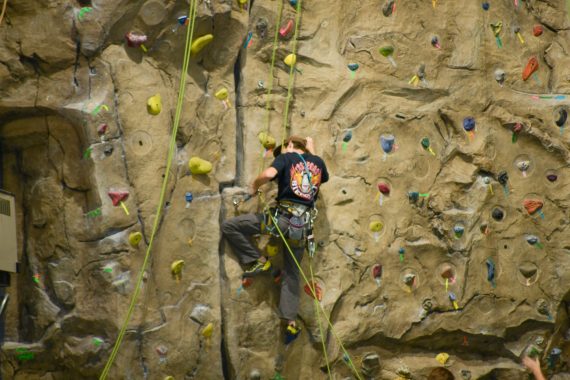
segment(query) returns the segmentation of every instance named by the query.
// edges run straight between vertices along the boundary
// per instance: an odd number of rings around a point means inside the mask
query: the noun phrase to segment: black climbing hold
[[[494,220],[499,221],[503,220],[504,216],[504,212],[500,209],[498,208],[494,208],[492,212],[492,216]]]
[[[558,118],[555,123],[558,127],[562,127],[566,122],[567,121],[568,113],[566,109],[562,108],[558,110]]]
[[[555,182],[558,178],[559,177],[555,174],[549,174],[545,177],[551,182]]]
[[[394,0],[387,0],[385,4],[382,9],[382,12],[385,17],[388,17],[392,15],[394,3]]]
[[[509,177],[507,172],[505,171],[500,171],[497,178],[498,182],[502,185],[506,185],[508,183]]]

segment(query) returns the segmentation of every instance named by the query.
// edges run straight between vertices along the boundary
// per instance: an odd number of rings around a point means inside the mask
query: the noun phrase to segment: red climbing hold
[[[538,59],[534,56],[529,59],[529,60],[523,71],[522,75],[522,79],[525,81],[537,70],[539,66]]]
[[[121,202],[126,200],[129,196],[129,192],[127,191],[109,191],[108,194],[112,201],[113,206],[118,206]]]
[[[524,199],[523,204],[528,213],[532,215],[533,214],[538,211],[543,207],[544,203],[543,201],[536,199]]]
[[[533,28],[533,34],[536,38],[537,37],[543,34],[544,29],[543,29],[542,25],[535,25]]]
[[[321,287],[320,286],[317,282],[312,282],[312,286],[314,287],[314,291],[318,301],[321,301],[323,296]],[[311,286],[309,284],[305,284],[304,289],[305,293],[310,296],[314,298],[313,294],[311,290]]]
[[[378,189],[383,195],[387,195],[387,197],[390,193],[390,188],[388,184],[384,183],[378,183]]]
[[[248,277],[246,278],[242,278],[242,287],[245,288],[249,287],[253,282],[253,278]]]
[[[99,125],[97,129],[97,132],[100,136],[105,134],[108,128],[108,125],[104,123],[100,125]]]

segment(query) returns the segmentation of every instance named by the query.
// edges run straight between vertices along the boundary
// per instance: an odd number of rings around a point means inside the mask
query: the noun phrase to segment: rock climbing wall
[[[306,2],[204,0],[197,2],[192,54],[185,78],[184,103],[177,117],[176,107],[189,22],[189,1],[9,1],[0,29],[0,187],[16,195],[20,273],[12,276],[0,365],[5,379],[97,379],[109,358],[137,286],[141,289],[108,379],[253,379],[258,378],[327,379],[327,360],[334,378],[422,379],[435,367],[445,365],[460,379],[522,379],[521,355],[537,353],[547,374],[567,373],[570,349],[570,247],[569,228],[570,144],[567,117],[570,110],[570,5],[564,0],[449,1],[385,0]],[[260,211],[264,203],[257,199],[242,202],[247,186],[271,159],[260,142],[260,132],[280,140],[293,133],[312,137],[331,174],[318,203],[316,257],[301,264],[306,274],[312,271],[322,297],[318,314],[312,297],[302,292],[299,314],[302,333],[295,342],[285,347],[277,314],[279,286],[275,276],[260,277],[245,286],[240,281],[242,269],[227,244],[220,240],[219,222],[240,213]],[[168,166],[170,135],[178,119],[179,125]],[[283,250],[270,259],[279,269]],[[264,188],[268,200],[275,194],[271,185]],[[273,242],[260,238],[260,249]],[[152,238],[146,269],[141,271]],[[161,215],[156,214],[163,190]]]

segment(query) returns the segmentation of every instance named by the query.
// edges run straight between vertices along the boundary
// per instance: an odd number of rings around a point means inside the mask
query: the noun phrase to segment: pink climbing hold
[[[99,125],[97,129],[97,132],[100,136],[105,134],[106,133],[108,129],[108,125],[104,123],[100,125]]]
[[[280,28],[279,33],[282,38],[286,38],[290,36],[290,35],[293,30],[294,25],[294,21],[291,19],[290,19]]]
[[[138,34],[133,32],[129,32],[125,34],[125,38],[129,47],[140,47],[147,41],[147,37],[146,35]]]

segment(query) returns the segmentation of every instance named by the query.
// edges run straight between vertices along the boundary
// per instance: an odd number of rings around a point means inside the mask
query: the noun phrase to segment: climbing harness
[[[190,8],[189,13],[191,21],[190,26],[187,30],[184,57],[180,78],[180,84],[174,123],[171,134],[166,168],[163,181],[159,200],[152,230],[143,263],[140,270],[128,310],[116,341],[110,356],[98,380],[105,380],[115,359],[123,339],[129,322],[133,313],[140,292],[145,270],[149,262],[150,254],[159,224],[165,200],[166,192],[169,179],[170,169],[176,149],[176,138],[182,112],[186,81],[190,57],[190,52],[195,24],[195,20],[197,5],[197,0],[190,1]]]

